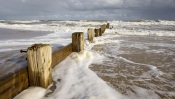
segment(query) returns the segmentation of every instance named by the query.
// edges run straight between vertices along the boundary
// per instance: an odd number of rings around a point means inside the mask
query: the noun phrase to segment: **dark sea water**
[[[0,28],[0,40],[5,40],[20,39],[27,39],[37,37],[43,36],[48,34],[52,32],[41,31],[37,31],[25,30],[9,29],[5,28]]]

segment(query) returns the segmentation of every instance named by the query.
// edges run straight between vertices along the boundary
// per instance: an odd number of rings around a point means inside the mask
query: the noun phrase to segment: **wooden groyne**
[[[72,43],[69,44],[63,48],[53,53],[52,54],[52,49],[50,45],[48,44],[35,44],[28,48],[26,52],[27,57],[27,61],[28,67],[20,70],[17,72],[13,74],[8,77],[4,78],[0,80],[0,99],[11,99],[22,91],[26,89],[31,86],[37,86],[41,87],[46,88],[52,83],[52,68],[53,68],[57,65],[73,52],[79,52],[83,50],[84,50],[84,33],[82,32],[76,32],[72,34]],[[87,30],[88,38],[89,42],[93,42],[94,37],[103,36],[101,35],[105,32],[106,28],[109,28],[109,22],[108,24],[104,24],[99,28],[95,28],[97,29],[90,28]]]

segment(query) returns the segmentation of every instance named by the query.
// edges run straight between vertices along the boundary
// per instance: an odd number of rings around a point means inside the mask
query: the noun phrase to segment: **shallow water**
[[[18,50],[16,50],[14,51],[0,52],[0,80],[1,80],[9,76],[10,75],[11,75],[20,70],[27,67],[26,53],[20,53],[20,51]]]
[[[21,30],[11,29],[0,28],[0,40],[7,40],[22,39],[30,39],[31,38],[43,36],[48,34],[52,32],[40,31],[35,31],[27,30],[29,31],[25,30]]]
[[[90,68],[94,71],[104,80],[111,86],[124,95],[128,96],[131,99],[162,99],[160,98],[167,99],[174,99],[175,97],[175,45],[174,37],[168,37],[134,36],[122,36],[111,38],[110,39],[116,40],[116,39],[120,41],[116,43],[111,43],[95,45],[92,49],[99,52],[107,57],[103,64],[92,64]]]

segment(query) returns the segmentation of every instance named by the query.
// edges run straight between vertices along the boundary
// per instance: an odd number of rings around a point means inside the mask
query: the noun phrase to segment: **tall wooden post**
[[[108,23],[107,22],[106,28],[109,29],[110,28],[110,24]]]
[[[99,36],[102,36],[102,31],[100,27],[99,30]]]
[[[94,32],[95,30],[95,37],[98,37],[99,35],[99,31],[100,33],[99,29],[95,29]]]
[[[106,28],[106,24],[103,24],[101,27],[102,34],[105,32]]]
[[[95,33],[94,29],[90,28],[89,28],[87,32],[88,36],[88,40],[91,42],[93,42],[93,40]]]
[[[52,81],[52,69],[51,65],[52,59],[52,50],[50,45],[46,44],[36,44],[32,45],[32,46],[28,48],[27,52],[28,68],[29,78],[29,82],[30,86],[37,86],[41,87],[46,88],[49,86]]]
[[[75,52],[79,52],[83,50],[84,50],[84,33],[82,32],[76,32],[72,34],[72,51]]]

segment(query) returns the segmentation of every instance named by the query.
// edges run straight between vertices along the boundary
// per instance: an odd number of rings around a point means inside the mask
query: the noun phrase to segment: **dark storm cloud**
[[[0,19],[66,19],[64,20],[71,19],[113,19],[163,19],[169,19],[174,20],[175,14],[173,13],[175,10],[175,0],[0,0]]]

